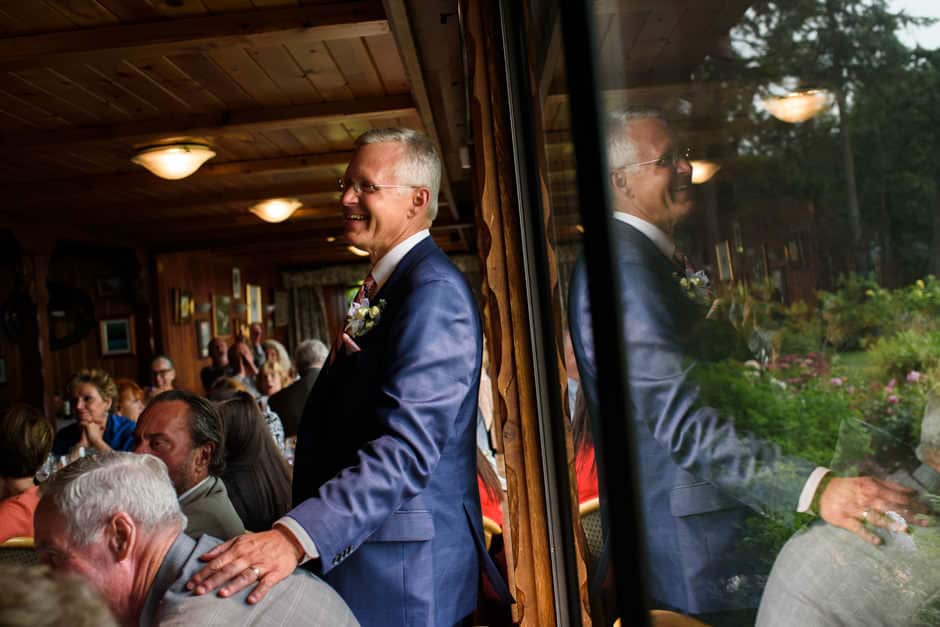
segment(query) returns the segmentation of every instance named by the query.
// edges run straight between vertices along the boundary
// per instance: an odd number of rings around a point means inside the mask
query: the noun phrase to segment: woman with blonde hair
[[[56,436],[53,448],[54,455],[67,455],[75,445],[96,449],[102,452],[113,450],[120,451],[130,451],[133,447],[133,435],[136,423],[114,412],[117,406],[118,396],[117,386],[113,380],[105,371],[98,369],[84,369],[72,376],[67,386],[67,393],[73,400],[73,406],[78,418],[76,422],[62,429]]]
[[[264,363],[268,363],[273,361],[278,363],[288,376],[293,380],[294,369],[289,355],[282,343],[274,339],[268,339],[262,342],[262,346],[264,350],[266,358]]]

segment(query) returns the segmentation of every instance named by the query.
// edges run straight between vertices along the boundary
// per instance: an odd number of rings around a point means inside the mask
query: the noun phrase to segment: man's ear
[[[207,470],[211,461],[215,447],[213,443],[209,442],[198,447],[193,451],[195,467],[199,470]]]
[[[136,525],[132,518],[124,512],[118,512],[111,517],[106,530],[108,543],[108,547],[117,562],[122,561],[128,558],[136,542]]]
[[[626,178],[622,171],[618,170],[610,172],[610,183],[613,189],[620,192],[625,193],[629,195],[629,187],[627,183]]]
[[[408,213],[409,218],[413,217],[416,215],[423,215],[427,213],[427,209],[430,203],[431,193],[429,189],[425,187],[421,187],[416,189],[412,195],[412,203],[409,208]]]

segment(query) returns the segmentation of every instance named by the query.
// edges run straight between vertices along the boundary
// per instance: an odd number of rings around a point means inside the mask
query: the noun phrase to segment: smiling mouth
[[[348,214],[344,216],[344,220],[357,221],[367,221],[369,216],[358,214]]]

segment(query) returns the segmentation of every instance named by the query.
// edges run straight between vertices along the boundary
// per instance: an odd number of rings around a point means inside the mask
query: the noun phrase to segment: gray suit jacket
[[[198,542],[181,533],[168,551],[149,591],[140,619],[140,627],[165,626],[176,626],[180,627],[222,625],[226,627],[251,626],[300,625],[331,627],[357,627],[358,623],[340,596],[322,581],[307,572],[299,570],[275,586],[259,604],[249,605],[246,600],[252,586],[229,598],[221,598],[214,594],[196,596],[187,591],[185,586],[190,577],[204,565],[198,557],[220,543],[215,537],[203,536]]]
[[[187,519],[186,533],[197,538],[203,534],[207,534],[226,540],[245,532],[245,529],[229,498],[223,481],[219,477],[210,476],[204,483],[180,500],[180,506]]]
[[[885,543],[880,546],[870,545],[844,529],[817,522],[792,537],[778,555],[762,599],[757,620],[758,627],[790,627],[841,626],[862,627],[940,625],[940,527],[914,528],[911,534],[877,530]],[[927,466],[921,466],[911,475],[888,477],[893,480],[929,494],[940,494],[940,474]]]

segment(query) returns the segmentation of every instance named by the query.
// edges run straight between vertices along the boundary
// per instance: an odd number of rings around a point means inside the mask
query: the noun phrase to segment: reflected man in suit
[[[226,582],[223,594],[257,583],[248,600],[261,599],[269,587],[305,561],[343,596],[362,625],[455,625],[475,609],[480,559],[491,575],[495,569],[485,552],[475,466],[475,432],[482,345],[481,326],[474,299],[464,278],[432,240],[428,230],[436,214],[441,165],[434,145],[426,136],[409,129],[370,130],[358,139],[356,152],[340,182],[346,241],[369,252],[373,267],[347,317],[347,322],[310,394],[299,430],[293,481],[294,508],[268,532],[249,535],[208,554],[210,565],[193,579],[198,594]],[[260,569],[260,583],[251,569]]]
[[[733,420],[701,402],[694,380],[699,330],[707,308],[693,301],[679,283],[686,270],[677,261],[674,231],[694,210],[691,163],[662,114],[654,109],[629,108],[610,116],[607,141],[610,191],[613,202],[615,285],[622,310],[634,428],[650,578],[649,587],[656,606],[701,616],[716,624],[753,623],[762,577],[752,556],[741,555],[741,524],[748,512],[783,513],[814,511],[829,523],[848,529],[873,544],[880,540],[860,523],[863,512],[872,512],[867,520],[885,528],[892,523],[882,512],[908,509],[910,491],[900,485],[869,478],[837,478],[805,461],[784,456],[777,445],[736,431]],[[582,258],[574,271],[569,299],[572,340],[588,408],[596,422],[598,415],[597,371],[586,274]]]

